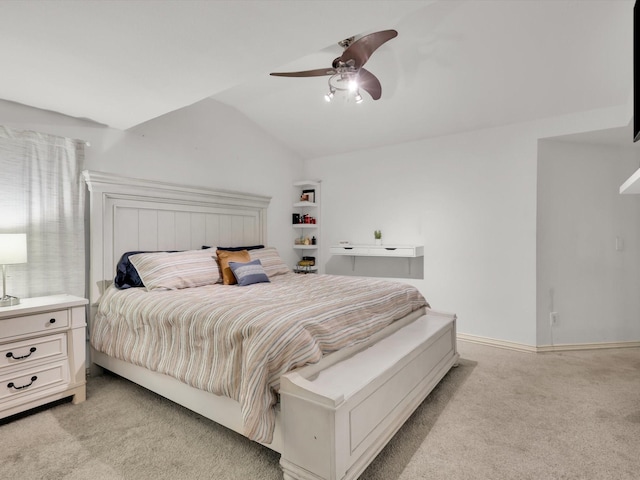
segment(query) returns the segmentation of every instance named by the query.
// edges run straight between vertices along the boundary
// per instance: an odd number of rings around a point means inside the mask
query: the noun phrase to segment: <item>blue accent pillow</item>
[[[217,247],[217,250],[232,251],[253,250],[260,249],[264,248],[264,245],[252,245],[254,246],[250,246],[228,247]],[[209,246],[204,245],[203,244],[202,249],[211,248],[213,247]]]
[[[126,289],[130,288],[143,287],[145,286],[134,265],[129,260],[129,256],[141,253],[154,253],[149,251],[131,251],[129,252],[125,252],[121,257],[117,265],[116,271],[116,275],[114,279],[114,285],[119,289]],[[176,251],[168,251],[171,253]]]
[[[252,261],[244,263],[238,262],[229,262],[229,266],[236,278],[238,286],[245,286],[257,283],[266,283],[270,281],[263,268],[259,259],[257,259]]]

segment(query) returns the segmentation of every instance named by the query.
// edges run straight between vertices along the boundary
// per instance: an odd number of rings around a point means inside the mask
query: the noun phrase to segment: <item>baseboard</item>
[[[537,348],[534,346],[501,340],[467,334],[457,332],[457,340],[472,343],[496,347],[511,350],[532,353],[537,353]]]
[[[505,349],[531,353],[559,352],[568,351],[607,349],[640,347],[640,341],[620,342],[587,343],[581,344],[568,344],[548,345],[534,346],[512,342],[484,337],[461,333],[457,333],[457,339],[461,341],[496,347]]]
[[[615,349],[622,348],[635,348],[640,347],[640,341],[630,341],[626,342],[607,342],[595,343],[573,344],[545,345],[536,347],[538,352],[542,353],[546,352],[572,351],[581,350]]]

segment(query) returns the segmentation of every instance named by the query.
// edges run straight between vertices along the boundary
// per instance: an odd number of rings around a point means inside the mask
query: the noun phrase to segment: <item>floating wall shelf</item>
[[[409,274],[411,271],[411,258],[420,257],[424,256],[424,247],[416,245],[339,245],[330,247],[330,253],[333,255],[352,256],[352,269],[355,269],[355,257],[361,256],[368,257],[394,257],[407,258],[409,263]]]
[[[630,178],[626,180],[620,188],[620,194],[640,194],[640,169],[638,169]]]

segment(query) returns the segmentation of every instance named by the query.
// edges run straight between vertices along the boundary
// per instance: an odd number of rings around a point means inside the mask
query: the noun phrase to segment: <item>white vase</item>
[[[380,246],[378,245],[382,245],[382,240],[380,239],[375,239],[375,245]]]

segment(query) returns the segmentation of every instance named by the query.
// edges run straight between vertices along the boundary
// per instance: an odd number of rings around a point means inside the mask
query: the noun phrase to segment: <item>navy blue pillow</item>
[[[129,256],[141,253],[156,253],[153,251],[131,251],[123,254],[117,264],[116,275],[114,279],[114,285],[119,289],[125,289],[137,287],[145,287],[134,265],[129,260]],[[176,252],[174,251],[169,251],[169,253]]]
[[[217,247],[217,250],[232,251],[253,250],[260,249],[264,248],[264,245],[253,245],[255,246],[251,246],[229,247]],[[208,246],[202,246],[203,249],[209,248],[213,248],[212,247]]]

